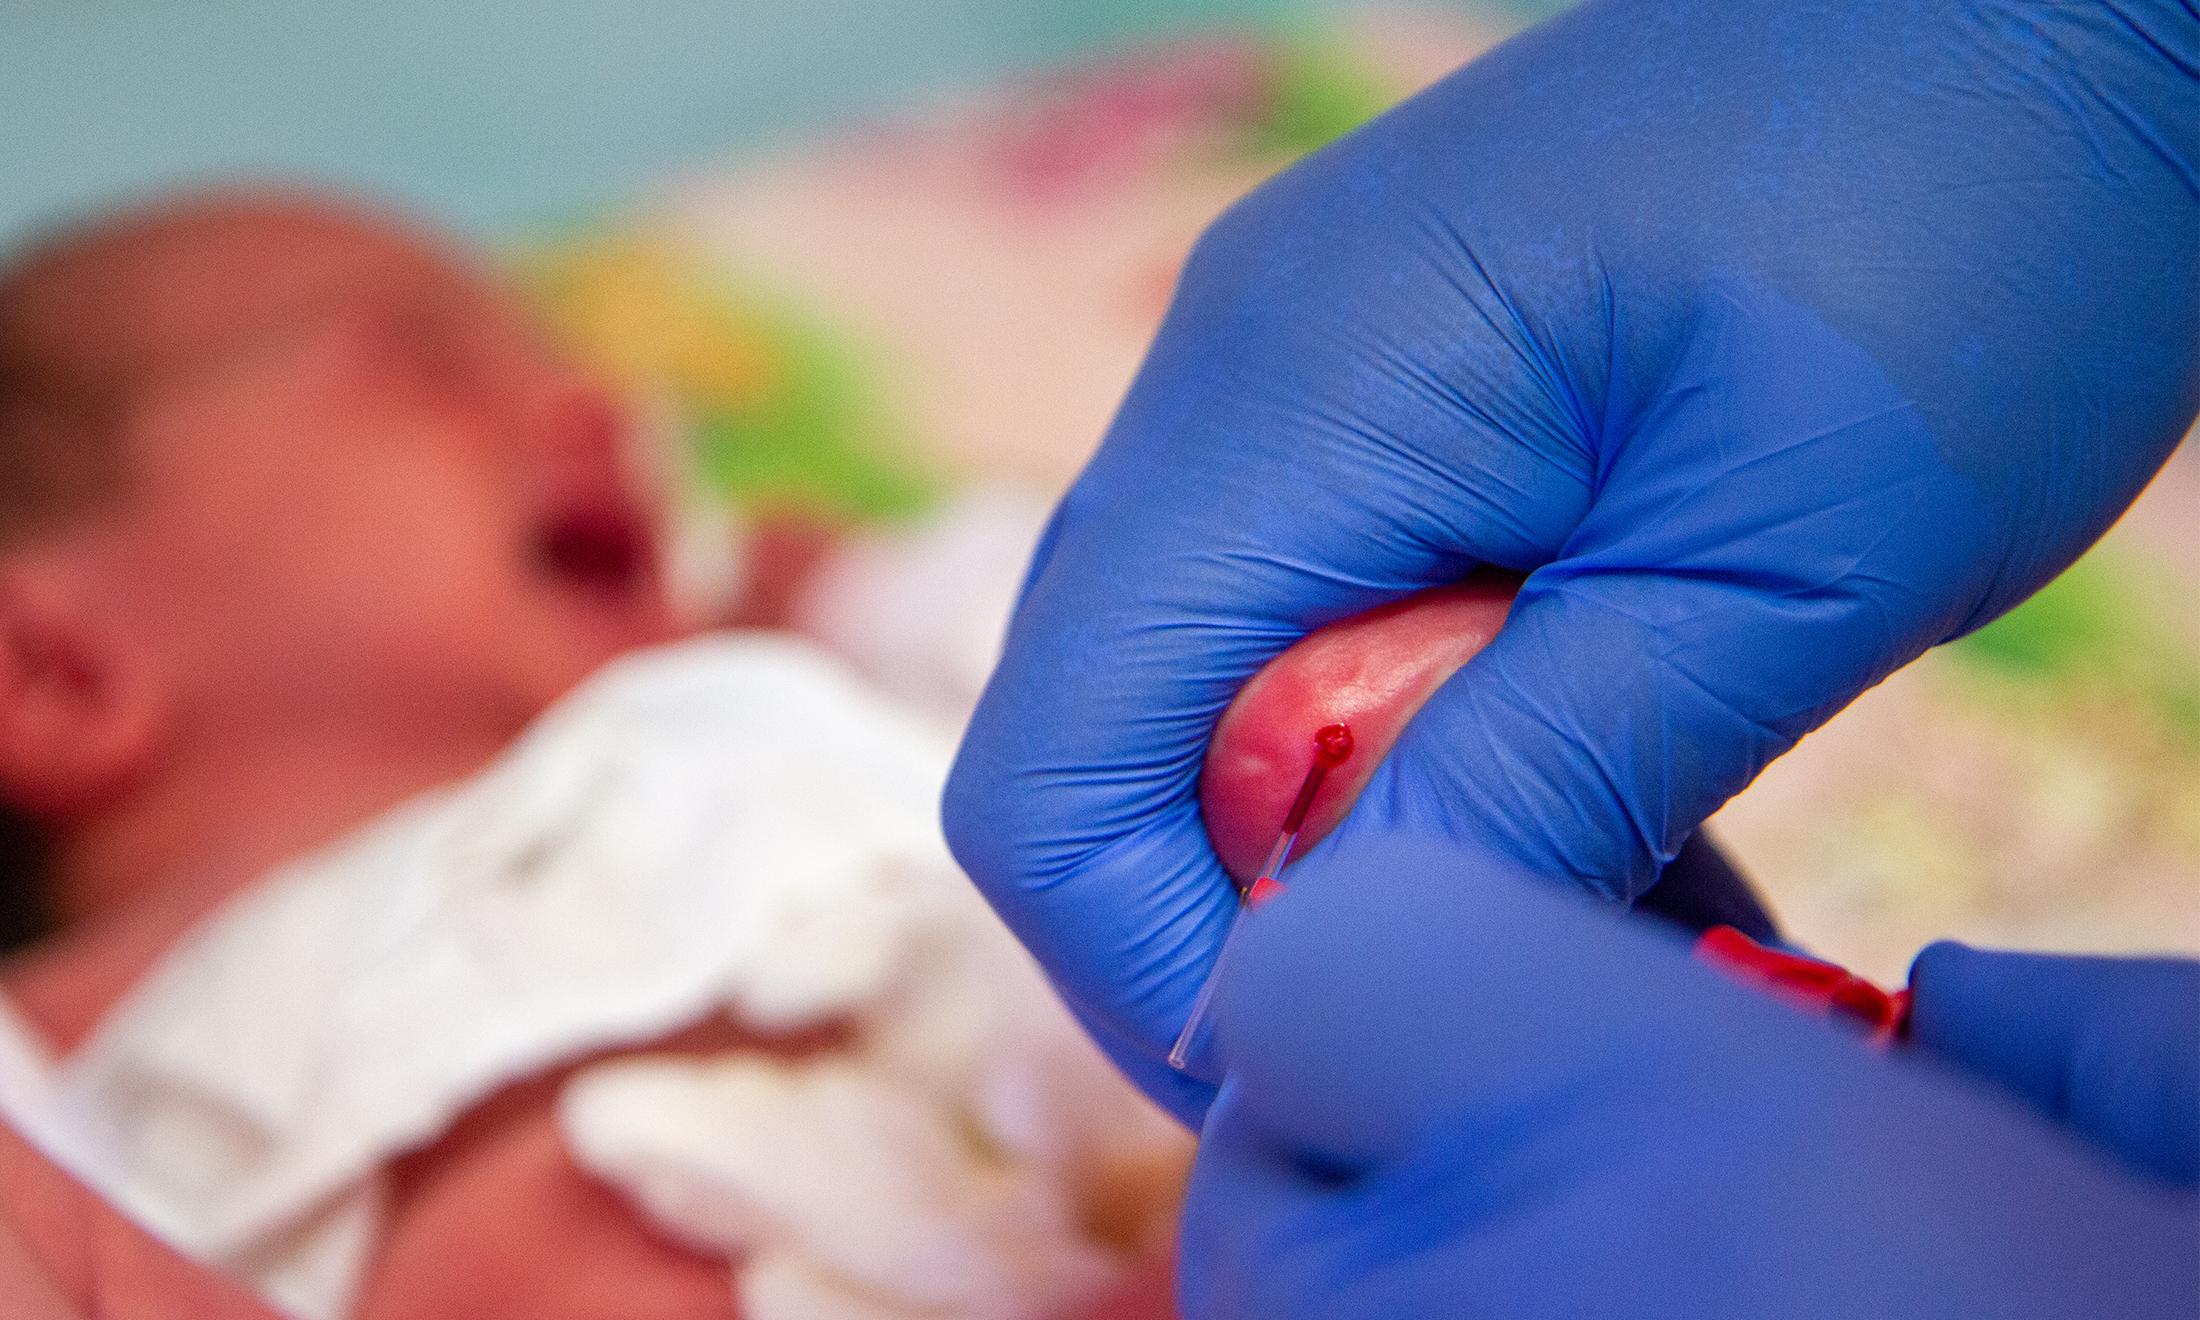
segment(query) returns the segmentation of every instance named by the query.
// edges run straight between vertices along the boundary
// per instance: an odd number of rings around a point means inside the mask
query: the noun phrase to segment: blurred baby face
[[[621,418],[605,394],[560,357],[510,297],[409,234],[375,221],[325,216],[250,220],[170,258],[145,289],[149,349],[125,424],[133,483],[115,544],[120,578],[186,709],[226,725],[278,719],[296,726],[387,721],[391,736],[428,726],[503,738],[608,657],[668,635],[649,516],[625,469]]]

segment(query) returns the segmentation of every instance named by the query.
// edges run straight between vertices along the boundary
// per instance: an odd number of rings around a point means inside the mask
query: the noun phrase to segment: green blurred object
[[[1258,153],[1295,157],[1322,147],[1378,115],[1396,100],[1398,94],[1360,60],[1344,49],[1335,34],[1300,33],[1283,39],[1268,54],[1271,103],[1259,122],[1251,127],[1247,148]]]
[[[862,369],[860,355],[824,329],[781,310],[757,313],[752,299],[749,310],[774,351],[773,380],[758,399],[742,407],[704,408],[695,418],[693,433],[699,475],[708,487],[742,507],[861,522],[906,518],[931,508],[941,495],[939,478],[927,472],[911,444],[894,442],[891,425]]]
[[[1976,672],[2032,685],[2111,696],[2164,725],[2181,741],[2200,746],[2200,661],[2172,629],[2162,623],[2147,603],[2155,585],[2143,565],[2098,552],[2088,555],[2014,611],[1954,645],[1952,651]]]
[[[797,513],[831,522],[867,522],[910,516],[932,508],[944,484],[915,443],[902,433],[868,364],[874,357],[838,325],[762,280],[721,269],[679,244],[614,225],[560,234],[549,242],[514,252],[514,264],[546,315],[576,351],[637,398],[658,401],[684,438],[689,478],[708,497],[755,513]]]

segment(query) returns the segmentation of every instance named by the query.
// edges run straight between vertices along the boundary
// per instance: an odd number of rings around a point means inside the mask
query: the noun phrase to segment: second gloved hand
[[[1370,841],[1350,868],[1312,861],[1289,893],[1251,916],[1220,990],[1217,1045],[1230,1070],[1207,1124],[1185,1216],[1179,1283],[1186,1320],[1441,1316],[1746,1318],[1886,1316],[2187,1317],[2200,1303],[2200,964],[1979,953],[1940,945],[1918,960],[1916,1040],[1892,1056],[1713,973],[1654,927],[1498,874],[1461,886],[1461,857],[1448,847]]]

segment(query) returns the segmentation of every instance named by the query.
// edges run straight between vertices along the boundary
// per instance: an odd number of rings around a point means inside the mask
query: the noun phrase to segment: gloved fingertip
[[[1912,965],[1911,1043],[2000,1087],[2139,1170],[2188,1186],[2200,1186],[2200,962],[2174,958],[2115,958],[1982,950],[1946,940],[1923,949]]]

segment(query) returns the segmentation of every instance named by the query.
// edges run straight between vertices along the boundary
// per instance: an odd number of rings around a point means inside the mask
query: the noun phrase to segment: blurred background
[[[1090,0],[1058,5],[999,0],[846,0],[792,5],[761,0],[393,0],[364,6],[291,0],[0,0],[0,241],[69,211],[149,185],[253,171],[319,178],[371,189],[486,235],[524,230],[615,204],[673,171],[790,144],[832,125],[1119,46],[1227,24],[1294,22],[1350,9],[1335,0]],[[1453,3],[1433,5],[1509,27],[1564,6],[1553,0]]]
[[[1095,442],[1165,301],[1177,260],[1205,220],[1245,187],[1556,4],[1383,7],[1193,0],[1037,5],[1011,0],[773,4],[750,0],[399,0],[346,6],[282,0],[0,0],[0,244],[151,187],[253,174],[322,181],[408,206],[504,253],[562,324],[662,417],[695,517],[753,527],[777,512],[847,524],[893,523],[973,486],[1010,487],[1043,502]],[[2200,947],[2200,480],[2189,446],[2105,546],[2018,615],[1902,673],[1776,767],[1718,825],[1805,943],[1893,979],[1920,943],[1943,934],[2050,947]],[[702,555],[689,588],[707,596],[716,571]]]

